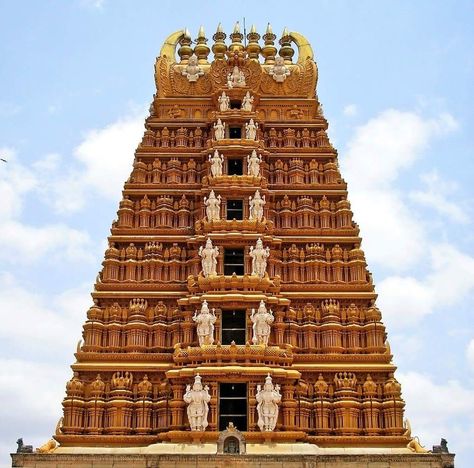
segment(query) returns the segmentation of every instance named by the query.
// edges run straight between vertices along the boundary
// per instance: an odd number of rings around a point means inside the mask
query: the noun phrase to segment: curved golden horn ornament
[[[162,45],[159,56],[162,57],[166,56],[170,60],[175,63],[176,59],[176,48],[179,41],[185,34],[185,30],[179,30],[169,35]]]
[[[301,34],[297,32],[290,32],[290,36],[293,41],[298,47],[298,58],[297,63],[304,63],[308,57],[313,60],[314,56],[313,50],[309,42],[306,37]]]

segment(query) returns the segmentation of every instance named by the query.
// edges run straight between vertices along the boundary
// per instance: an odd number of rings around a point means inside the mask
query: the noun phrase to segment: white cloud
[[[131,173],[135,150],[141,140],[144,129],[143,125],[144,114],[121,119],[101,129],[88,132],[84,140],[74,151],[74,156],[84,165],[78,175],[83,184],[93,188],[97,193],[115,201],[119,199],[120,192],[125,181]]]
[[[46,296],[38,292],[25,287],[18,283],[12,275],[5,273],[0,273],[0,315],[2,323],[0,330],[0,336],[3,342],[14,343],[18,346],[27,346],[35,350],[34,356],[49,355],[73,350],[81,335],[81,325],[85,320],[87,310],[91,303],[89,293],[90,285],[68,290],[56,296]],[[24,325],[20,326],[18,320],[19,314]],[[50,347],[54,342],[54,350]]]
[[[448,114],[441,114],[435,118],[425,118],[413,112],[403,112],[390,108],[356,129],[354,137],[348,142],[346,156],[341,160],[342,173],[348,182],[351,201],[353,205],[356,220],[360,223],[362,235],[366,241],[365,245],[369,265],[377,264],[396,271],[402,271],[417,263],[424,253],[420,246],[425,243],[426,235],[424,225],[405,202],[403,194],[394,187],[394,182],[403,170],[410,168],[421,156],[432,140],[456,129],[457,124],[454,118]]]
[[[350,117],[357,115],[358,111],[357,106],[354,104],[349,104],[344,107],[343,112],[344,115]]]
[[[456,380],[442,380],[435,383],[430,376],[414,372],[403,373],[399,372],[397,377],[402,385],[403,396],[406,402],[406,416],[410,421],[412,428],[412,435],[418,435],[422,443],[428,448],[439,443],[441,437],[446,438],[450,443],[449,447],[451,451],[470,447],[474,438],[474,389],[466,381],[460,382]]]
[[[445,215],[453,221],[461,223],[465,223],[469,222],[469,217],[459,201],[455,202],[448,200],[449,197],[456,192],[457,186],[455,183],[444,180],[439,176],[438,172],[434,170],[421,176],[421,180],[425,187],[421,190],[412,191],[410,194],[411,199],[422,205],[432,208],[442,215]]]
[[[468,363],[471,369],[474,370],[474,338],[469,341],[466,351],[466,355],[467,357]]]
[[[390,276],[384,279],[377,287],[379,294],[379,304],[383,311],[384,318],[390,325],[390,329],[398,329],[416,324],[425,316],[431,313],[438,308],[452,307],[463,302],[466,296],[474,290],[474,277],[472,273],[474,269],[474,258],[461,252],[454,246],[447,244],[433,244],[428,252],[429,272],[421,279],[410,276]]]

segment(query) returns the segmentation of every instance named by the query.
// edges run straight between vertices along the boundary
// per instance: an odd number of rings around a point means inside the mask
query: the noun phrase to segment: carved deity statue
[[[235,87],[245,87],[246,85],[245,76],[242,70],[236,65],[235,65],[232,72],[227,75],[227,85],[229,89],[231,89]]]
[[[256,150],[253,150],[250,156],[247,156],[247,171],[248,175],[255,177],[259,177],[260,175],[260,165],[262,162],[262,157],[257,155]]]
[[[265,383],[262,390],[260,383],[257,387],[257,392],[256,396],[257,404],[258,421],[257,424],[261,431],[274,431],[277,421],[279,409],[278,405],[281,401],[280,387],[277,383],[275,386],[269,373],[265,379]]]
[[[188,405],[187,410],[188,419],[191,427],[191,431],[204,431],[208,425],[208,413],[209,411],[208,404],[211,398],[209,392],[209,388],[207,385],[203,387],[200,375],[197,373],[191,390],[191,385],[187,384],[185,394],[183,398]]]
[[[226,94],[224,90],[221,95],[218,99],[219,104],[219,108],[221,112],[224,112],[230,109],[230,98]]]
[[[214,325],[217,319],[215,313],[215,309],[212,309],[212,313],[210,312],[207,301],[205,299],[202,304],[200,312],[195,311],[195,313],[193,317],[193,321],[197,323],[197,333],[199,341],[199,344],[201,347],[205,345],[212,345],[214,341]]]
[[[215,140],[221,140],[225,138],[225,123],[222,122],[221,119],[218,119],[217,123],[213,126],[214,128]]]
[[[210,198],[204,197],[204,203],[206,207],[206,214],[208,222],[215,221],[220,221],[220,215],[221,197],[219,194],[216,198],[214,191],[215,190],[211,190],[209,197]]]
[[[243,111],[250,112],[252,111],[252,109],[254,98],[255,97],[251,96],[249,91],[247,91],[247,92],[243,99],[241,108]]]
[[[258,189],[255,193],[253,198],[249,195],[249,219],[253,221],[262,221],[264,214],[264,206],[266,203],[265,198],[265,194],[262,198]]]
[[[224,158],[222,154],[219,156],[219,155],[217,148],[214,152],[213,156],[209,155],[209,160],[211,164],[211,173],[212,177],[215,177],[222,176],[223,170],[222,172],[223,166]]]
[[[252,342],[255,344],[267,346],[270,334],[271,329],[270,325],[274,320],[273,312],[267,309],[263,300],[261,300],[257,311],[253,308],[251,314],[250,318],[253,324],[253,335]]]
[[[261,278],[265,277],[267,263],[267,259],[270,255],[269,247],[264,248],[263,245],[262,240],[259,238],[256,243],[256,247],[252,246],[251,245],[249,254],[252,259],[252,275],[255,275]]]
[[[290,71],[286,65],[285,66],[283,57],[277,56],[275,59],[275,63],[269,70],[269,74],[272,76],[275,81],[281,83],[285,81],[288,75],[289,76],[290,75]]]
[[[218,246],[214,247],[210,238],[208,238],[205,247],[200,246],[198,253],[201,258],[202,267],[203,275],[206,277],[213,275],[217,275],[217,269],[216,271],[217,263],[217,258],[219,251]]]
[[[196,82],[200,76],[204,75],[202,68],[198,64],[198,59],[196,55],[192,54],[186,66],[182,71],[182,75],[186,77],[189,82]]]
[[[255,140],[257,135],[258,124],[253,121],[255,120],[251,119],[250,118],[250,122],[245,124],[246,138],[246,139],[251,140]]]

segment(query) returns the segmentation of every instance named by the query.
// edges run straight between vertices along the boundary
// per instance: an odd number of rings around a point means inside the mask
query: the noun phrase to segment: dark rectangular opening
[[[242,104],[242,101],[240,100],[231,100],[230,103],[230,108],[233,109],[240,109]]]
[[[229,138],[232,139],[240,139],[242,134],[242,128],[238,126],[230,126],[229,129]]]
[[[228,175],[243,175],[243,160],[241,159],[229,159],[228,162]]]
[[[246,341],[246,314],[245,310],[222,310],[221,321],[221,327],[222,331],[221,342],[223,344],[231,344],[233,340],[236,344],[243,345]]]
[[[219,431],[225,430],[228,426],[229,422],[231,422],[241,431],[247,431],[247,384],[243,383],[221,383],[219,386]]]
[[[227,212],[226,219],[228,220],[232,220],[234,219],[239,220],[243,220],[243,200],[227,200]]]
[[[224,249],[224,275],[231,276],[235,272],[236,275],[244,275],[244,249],[234,249]]]

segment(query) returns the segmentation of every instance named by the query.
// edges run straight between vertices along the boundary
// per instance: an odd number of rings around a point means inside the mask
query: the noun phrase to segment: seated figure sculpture
[[[285,66],[283,57],[277,56],[275,60],[275,64],[269,69],[269,73],[272,77],[277,83],[281,83],[285,81],[288,76],[290,75],[290,71],[286,65]]]
[[[196,55],[192,54],[186,66],[182,71],[182,75],[186,77],[189,82],[196,82],[200,76],[204,75],[202,68],[198,64],[198,59]]]

